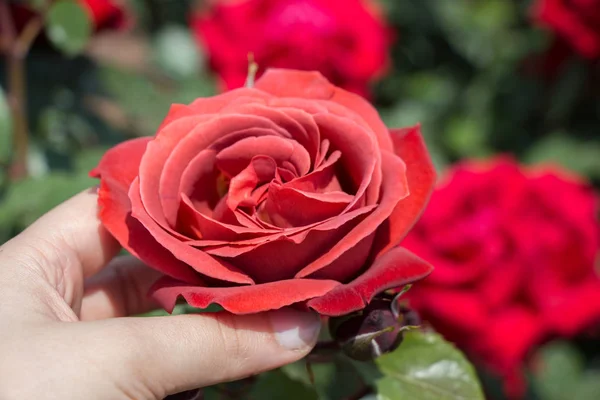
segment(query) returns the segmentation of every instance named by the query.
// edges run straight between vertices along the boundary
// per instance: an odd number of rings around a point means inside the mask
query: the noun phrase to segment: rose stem
[[[27,160],[29,143],[26,95],[26,58],[33,43],[43,27],[43,13],[37,14],[27,23],[22,32],[18,35],[11,14],[7,0],[0,0],[0,11],[1,25],[5,28],[2,37],[3,50],[5,50],[7,59],[8,101],[14,128],[13,152],[15,157],[11,167],[10,175],[12,180],[17,180],[23,178],[27,175]]]

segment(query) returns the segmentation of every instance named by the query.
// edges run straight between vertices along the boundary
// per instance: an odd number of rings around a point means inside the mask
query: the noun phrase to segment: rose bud
[[[369,361],[385,353],[393,352],[401,343],[403,338],[403,332],[420,324],[420,319],[415,311],[411,310],[404,306],[398,306],[396,299],[377,297],[361,312],[343,317],[331,318],[329,322],[330,332],[334,339],[340,346],[343,352],[351,358],[361,361]]]

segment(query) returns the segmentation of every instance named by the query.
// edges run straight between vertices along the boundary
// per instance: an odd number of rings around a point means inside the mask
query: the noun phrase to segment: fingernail
[[[300,350],[308,347],[312,347],[316,341],[321,327],[321,322],[319,317],[316,313],[299,311],[287,308],[270,312],[269,315],[274,334],[276,339],[281,346],[289,350]]]

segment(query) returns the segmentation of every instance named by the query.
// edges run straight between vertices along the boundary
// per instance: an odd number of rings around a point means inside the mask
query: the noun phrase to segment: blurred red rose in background
[[[570,44],[571,47],[586,58],[596,58],[600,56],[600,0],[538,0],[534,7],[534,16],[539,22],[555,32],[558,37]]]
[[[206,307],[213,302],[236,314],[255,313],[294,304],[305,305],[324,315],[342,315],[364,308],[376,293],[427,277],[433,268],[404,249],[396,247],[420,215],[434,186],[435,174],[418,126],[388,131],[373,107],[361,97],[333,86],[317,72],[269,70],[250,88],[240,88],[214,97],[198,99],[188,106],[174,105],[155,137],[144,137],[126,141],[108,151],[91,174],[101,179],[99,199],[101,221],[127,250],[167,276],[154,287],[154,295],[167,310],[172,310],[179,295],[195,307]]]
[[[130,22],[130,17],[124,2],[119,0],[77,0],[88,12],[93,25],[96,31],[104,29],[121,29],[127,27]],[[11,5],[11,12],[12,12],[16,28],[19,32],[22,29],[36,12],[35,9],[20,5]]]
[[[402,244],[435,266],[435,273],[423,281],[417,290],[410,293],[411,304],[437,329],[468,352],[472,357],[505,377],[507,390],[517,396],[521,389],[518,371],[530,349],[544,339],[554,336],[572,336],[600,321],[600,281],[594,268],[600,240],[597,218],[598,199],[590,187],[563,172],[549,168],[527,169],[508,158],[501,158],[488,162],[464,162],[454,167],[433,195],[429,206],[419,222]]]
[[[276,67],[319,71],[336,85],[366,97],[369,92],[369,83],[384,72],[388,61],[388,47],[391,42],[391,33],[372,0],[217,0],[192,16],[191,24],[197,38],[208,55],[212,69],[221,77],[227,89],[239,88],[244,84],[248,66],[248,54],[253,53],[255,59],[261,68]]]

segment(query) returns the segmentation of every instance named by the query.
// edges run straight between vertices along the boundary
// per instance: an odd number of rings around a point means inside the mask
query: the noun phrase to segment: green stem
[[[27,114],[26,58],[35,39],[43,29],[43,14],[34,16],[26,25],[21,33],[17,33],[7,0],[0,0],[0,11],[1,25],[6,28],[2,35],[2,44],[6,54],[7,65],[8,101],[13,122],[13,152],[14,156],[10,171],[11,179],[16,180],[24,178],[27,174],[27,162],[29,143],[29,131]]]

